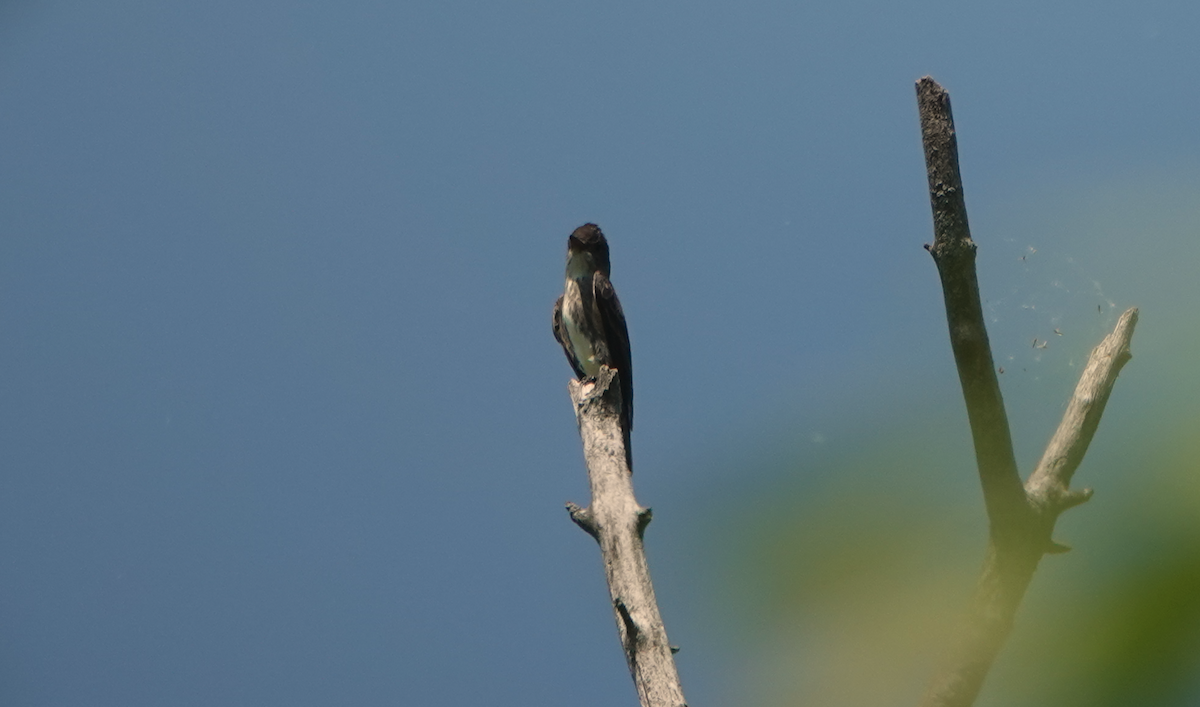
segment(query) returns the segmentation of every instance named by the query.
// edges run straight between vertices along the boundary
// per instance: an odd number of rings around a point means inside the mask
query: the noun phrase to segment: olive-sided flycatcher
[[[598,374],[601,364],[617,370],[623,404],[620,417],[628,465],[632,471],[630,439],[632,425],[633,393],[630,345],[626,322],[622,308],[610,280],[610,260],[607,240],[597,225],[589,223],[578,228],[569,236],[564,294],[556,301],[553,314],[553,329],[555,337],[562,346],[570,364],[579,379],[592,378]]]

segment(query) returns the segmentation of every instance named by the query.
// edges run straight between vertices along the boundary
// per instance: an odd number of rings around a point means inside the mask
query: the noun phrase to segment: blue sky
[[[563,501],[586,502],[587,484],[565,386],[570,372],[550,333],[549,310],[561,287],[566,234],[588,220],[605,228],[634,346],[638,496],[656,515],[648,537],[651,566],[690,702],[700,705],[751,699],[756,643],[733,636],[719,560],[708,543],[728,520],[787,489],[812,496],[833,482],[812,470],[837,467],[877,440],[926,435],[944,462],[911,482],[962,503],[975,541],[983,523],[934,266],[920,245],[932,239],[913,83],[930,73],[951,91],[985,299],[1021,462],[1027,470],[1048,438],[1087,353],[1126,306],[1143,307],[1134,353],[1091,454],[1098,500],[1070,522],[1103,524],[1103,482],[1120,489],[1129,463],[1181,421],[1200,419],[1193,367],[1199,203],[1200,7],[1190,3],[555,3],[10,2],[0,6],[0,446],[5,457],[0,509],[0,693],[10,705],[601,705],[634,703],[593,542],[567,521]]]

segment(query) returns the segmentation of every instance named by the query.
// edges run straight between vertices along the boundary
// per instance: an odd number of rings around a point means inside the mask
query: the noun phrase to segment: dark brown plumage
[[[617,371],[623,402],[621,414],[627,458],[631,469],[630,432],[632,428],[633,395],[631,355],[626,320],[619,300],[609,278],[611,270],[608,243],[599,227],[590,223],[577,228],[568,239],[568,252],[564,293],[555,303],[552,325],[555,337],[562,347],[573,370],[579,379],[594,377],[602,364]]]

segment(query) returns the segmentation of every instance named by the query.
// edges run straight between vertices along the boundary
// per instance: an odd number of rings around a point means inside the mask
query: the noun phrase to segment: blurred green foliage
[[[1142,480],[1102,531],[1092,534],[1093,553],[1112,552],[1110,563],[1066,579],[1050,601],[1040,602],[1023,619],[1007,651],[1010,655],[1004,670],[995,677],[993,687],[1005,703],[1107,706],[1138,704],[1157,705],[1195,705],[1200,698],[1200,440],[1196,433],[1200,419],[1180,428],[1171,444],[1136,473]]]
[[[914,705],[970,594],[982,556],[985,533],[982,504],[962,502],[914,480],[921,478],[946,450],[903,437],[878,441],[846,461],[816,470],[827,482],[821,487],[778,487],[724,520],[718,532],[725,582],[721,603],[742,633],[737,642],[754,653],[741,695],[746,705]],[[1091,522],[1073,526],[1070,543],[1089,550],[1044,558],[1012,636],[985,687],[979,705],[1195,705],[1200,671],[1200,446],[1189,429],[1181,429],[1171,449],[1136,472],[1143,483],[1131,486],[1123,504],[1107,503],[1101,511],[1086,505],[1072,513],[1092,513]]]

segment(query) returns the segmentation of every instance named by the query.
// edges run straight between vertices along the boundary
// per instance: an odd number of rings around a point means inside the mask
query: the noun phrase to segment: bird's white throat
[[[567,280],[586,280],[590,281],[596,268],[590,255],[586,253],[576,253],[569,255],[567,262],[566,274]]]

